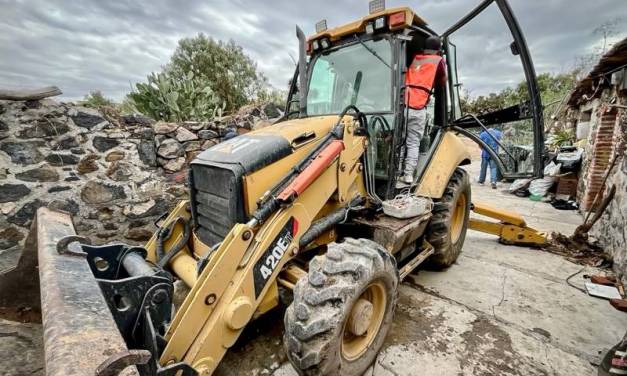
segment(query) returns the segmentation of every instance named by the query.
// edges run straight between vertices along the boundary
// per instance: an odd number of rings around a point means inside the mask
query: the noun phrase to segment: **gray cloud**
[[[108,96],[121,100],[133,83],[144,80],[146,75],[167,63],[179,39],[203,32],[215,38],[225,40],[232,39],[244,47],[245,51],[257,61],[259,68],[275,87],[283,88],[293,72],[294,66],[289,54],[297,55],[294,25],[299,23],[307,33],[312,33],[316,22],[325,17],[330,27],[348,22],[367,13],[367,0],[335,1],[301,1],[279,0],[268,1],[234,0],[207,1],[191,0],[182,2],[159,0],[148,2],[91,0],[70,2],[59,0],[0,0],[0,87],[20,87],[55,85],[61,87],[66,99],[76,99],[95,89],[102,90]],[[571,0],[509,0],[525,33],[538,72],[562,72],[572,68],[576,56],[590,54],[600,37],[593,34],[594,28],[622,14],[627,14],[627,3],[622,0],[575,1]],[[518,59],[507,52],[511,38],[494,5],[492,9],[453,36],[458,47],[459,73],[465,88],[474,94],[481,94],[517,83],[522,77]],[[457,0],[423,0],[415,9],[437,32],[442,32],[475,5],[479,1]],[[388,0],[387,7],[402,6],[408,2]]]

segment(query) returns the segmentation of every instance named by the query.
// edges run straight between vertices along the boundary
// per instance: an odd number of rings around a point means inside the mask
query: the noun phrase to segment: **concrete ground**
[[[501,245],[490,235],[469,230],[462,254],[455,265],[443,272],[418,271],[402,283],[394,324],[374,365],[366,374],[378,376],[397,375],[558,375],[571,376],[596,374],[596,367],[603,352],[619,341],[627,328],[627,315],[614,310],[607,301],[591,297],[569,286],[565,280],[570,274],[583,270],[570,281],[583,287],[581,274],[593,274],[596,270],[571,263],[560,256],[529,248]],[[235,349],[229,352],[218,371],[219,375],[238,374],[291,376],[296,374],[286,359],[281,345],[282,315],[278,312],[251,327]],[[582,220],[575,211],[558,211],[547,203],[535,202],[503,192],[504,184],[496,190],[477,184],[478,166],[474,162],[468,169],[472,180],[473,200],[486,202],[501,208],[515,210],[524,216],[531,227],[570,234]]]
[[[455,265],[442,273],[419,270],[402,284],[394,323],[383,349],[367,374],[379,376],[396,375],[594,375],[601,353],[620,340],[627,326],[627,315],[614,310],[606,301],[590,297],[567,285],[565,278],[583,268],[556,255],[533,249],[501,245],[490,235],[469,231],[462,254]],[[233,350],[229,351],[216,373],[220,375],[264,375],[291,376],[296,374],[287,361],[282,346],[283,315],[280,309],[249,325]],[[478,167],[474,164],[468,168],[473,181],[473,200],[487,202],[502,208],[516,210],[525,217],[530,225],[542,229],[570,234],[582,220],[576,212],[555,210],[549,204],[534,202],[502,192],[503,185],[497,191],[474,183]],[[21,324],[0,320],[0,353],[4,354],[0,374],[42,374],[41,326],[36,324]],[[575,276],[571,281],[582,286],[582,276]],[[586,268],[582,273],[594,274],[593,268]]]

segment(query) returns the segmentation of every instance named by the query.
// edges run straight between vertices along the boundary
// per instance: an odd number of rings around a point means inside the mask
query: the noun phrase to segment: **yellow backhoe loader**
[[[381,0],[370,3],[370,14],[352,23],[329,29],[324,21],[316,25],[316,33],[308,38],[297,27],[300,55],[289,93],[285,114],[276,124],[231,139],[202,152],[189,166],[189,200],[182,202],[162,220],[152,239],[143,248],[117,243],[97,247],[75,233],[69,215],[43,208],[38,211],[29,245],[37,247],[47,375],[198,375],[211,375],[247,324],[282,303],[280,296],[287,296],[283,341],[287,356],[300,375],[360,375],[372,364],[393,322],[399,282],[420,264],[443,269],[454,263],[462,250],[473,204],[468,174],[460,167],[471,162],[461,134],[490,150],[505,177],[540,176],[542,169],[542,110],[533,67],[524,38],[506,0],[486,0],[442,35],[431,30],[425,21],[409,8],[386,9]],[[490,6],[498,7],[512,34],[512,54],[519,55],[528,82],[529,102],[480,116],[464,115],[460,112],[455,52],[450,36]],[[426,37],[440,36],[448,68],[448,82],[432,89],[428,122],[414,184],[400,192],[395,186],[404,160],[406,121],[404,74],[415,53],[423,49]],[[526,158],[534,162],[521,172],[518,157],[491,151],[473,130],[522,119],[528,119],[536,147]],[[35,257],[25,253],[12,277],[2,281],[3,288],[20,289],[20,277],[34,272],[26,270]],[[498,213],[476,204],[487,215]],[[526,224],[506,215],[519,228]]]

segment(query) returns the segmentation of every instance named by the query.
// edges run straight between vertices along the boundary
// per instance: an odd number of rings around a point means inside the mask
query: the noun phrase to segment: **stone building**
[[[627,160],[624,156],[627,136],[627,37],[614,45],[612,49],[602,56],[596,65],[585,78],[579,81],[568,99],[567,121],[574,127],[577,141],[585,150],[581,173],[579,178],[577,198],[582,212],[596,211],[595,196],[604,197],[612,186],[616,186],[616,194],[601,219],[593,228],[593,235],[598,238],[604,248],[613,256],[616,270],[623,278],[627,278]]]

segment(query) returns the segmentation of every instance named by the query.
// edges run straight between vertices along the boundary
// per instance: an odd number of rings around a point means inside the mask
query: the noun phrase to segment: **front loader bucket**
[[[72,249],[71,241],[77,239],[71,218],[68,214],[43,208],[39,208],[23,252],[16,267],[0,276],[0,306],[37,306],[37,299],[40,295],[44,340],[46,375],[137,375],[136,368],[126,366],[147,363],[151,353],[141,350],[128,350],[83,253]],[[36,287],[38,263],[39,287]]]

